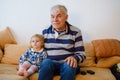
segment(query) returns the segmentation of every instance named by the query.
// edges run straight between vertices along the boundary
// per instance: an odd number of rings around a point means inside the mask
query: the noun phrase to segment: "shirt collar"
[[[31,48],[31,51],[35,53],[41,53],[43,50],[43,48],[36,52],[36,50],[35,52],[33,48]]]
[[[66,29],[65,33],[69,33],[71,24],[70,25],[67,21],[66,24]],[[52,30],[52,32],[55,32],[55,30],[52,26],[51,24]]]

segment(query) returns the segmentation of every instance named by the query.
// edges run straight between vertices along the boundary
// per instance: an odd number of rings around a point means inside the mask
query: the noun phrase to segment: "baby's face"
[[[31,40],[31,45],[33,49],[41,50],[39,49],[41,49],[43,44],[41,40],[37,37],[33,37]]]

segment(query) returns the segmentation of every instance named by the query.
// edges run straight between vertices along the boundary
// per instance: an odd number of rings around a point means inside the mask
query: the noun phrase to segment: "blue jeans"
[[[60,74],[61,78],[60,80],[75,80],[75,76],[77,71],[78,71],[78,68],[73,68],[69,66],[66,62],[60,62],[48,59],[44,59],[40,66],[40,68],[38,80],[52,80],[54,75],[56,75]]]

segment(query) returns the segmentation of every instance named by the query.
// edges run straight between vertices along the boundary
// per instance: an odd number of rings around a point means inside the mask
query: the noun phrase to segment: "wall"
[[[41,33],[41,32],[45,27],[50,25],[50,8],[54,5],[58,4],[62,4],[66,6],[68,9],[69,17],[68,21],[73,25],[81,29],[83,36],[83,38],[84,42],[88,42],[95,39],[111,38],[115,38],[120,40],[120,0],[0,0],[0,28],[5,28],[3,27],[9,26],[17,42],[21,44],[28,43],[31,36],[32,35],[36,33]]]

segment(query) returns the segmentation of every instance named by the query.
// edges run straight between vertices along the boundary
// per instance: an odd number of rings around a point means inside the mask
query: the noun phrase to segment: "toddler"
[[[39,34],[36,34],[32,36],[30,41],[30,45],[31,47],[27,49],[25,53],[21,56],[19,60],[19,64],[18,75],[21,76],[29,77],[29,76],[39,70],[40,65],[43,59],[47,57],[47,53],[45,49],[44,48],[44,37],[43,36]]]

